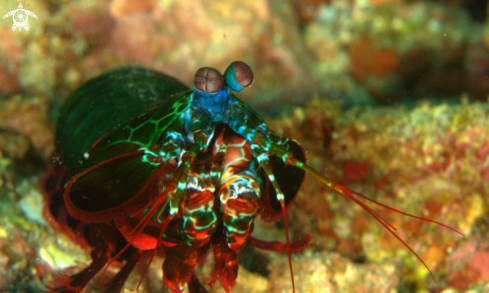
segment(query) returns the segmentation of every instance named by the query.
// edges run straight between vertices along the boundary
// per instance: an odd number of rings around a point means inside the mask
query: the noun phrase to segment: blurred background
[[[252,67],[255,77],[254,86],[238,95],[264,116],[270,127],[282,135],[298,140],[307,151],[312,166],[343,184],[401,210],[441,221],[464,232],[465,238],[444,229],[388,212],[382,214],[394,222],[400,234],[422,257],[436,276],[438,283],[434,282],[425,268],[394,238],[390,236],[363,211],[309,178],[290,212],[293,238],[310,232],[316,241],[304,254],[294,256],[297,292],[489,292],[488,195],[489,169],[488,107],[489,91],[489,6],[487,0],[269,0],[187,1],[165,0],[59,1],[22,1],[23,8],[37,15],[28,19],[28,29],[13,28],[12,15],[0,21],[0,292],[36,292],[59,271],[88,261],[86,254],[47,226],[41,215],[42,200],[37,183],[51,162],[57,113],[66,98],[84,82],[119,64],[139,64],[171,75],[190,85],[197,68],[209,66],[223,71],[233,60],[243,60]],[[243,254],[236,292],[291,292],[285,255],[247,248]],[[275,239],[285,240],[281,222],[257,227],[257,233],[276,235]],[[157,278],[162,274],[157,267],[144,288],[149,293],[160,289]],[[19,8],[19,1],[0,0],[0,15]],[[136,289],[128,282],[127,289]]]

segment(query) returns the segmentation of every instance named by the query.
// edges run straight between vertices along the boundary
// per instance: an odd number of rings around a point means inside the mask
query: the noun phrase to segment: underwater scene
[[[483,0],[112,0],[108,1],[0,0],[0,153],[0,292],[186,292],[277,293],[366,292],[489,293],[489,1]]]

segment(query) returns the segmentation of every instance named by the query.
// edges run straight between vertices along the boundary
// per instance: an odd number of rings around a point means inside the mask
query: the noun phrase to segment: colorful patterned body
[[[194,267],[211,248],[215,254],[215,267],[213,281],[219,280],[227,292],[234,286],[238,268],[236,252],[240,250],[252,231],[254,218],[259,215],[266,221],[276,220],[283,215],[281,201],[287,208],[297,193],[304,176],[304,170],[285,165],[283,157],[292,156],[305,163],[304,150],[295,142],[278,136],[268,128],[262,118],[254,111],[235,97],[226,82],[214,93],[210,94],[199,90],[190,90],[172,77],[143,68],[131,66],[117,69],[88,82],[70,97],[61,111],[56,134],[58,163],[54,167],[45,187],[47,202],[46,214],[53,222],[53,226],[70,235],[75,240],[92,246],[93,265],[73,277],[71,281],[59,290],[66,292],[79,292],[97,271],[111,261],[126,261],[124,268],[111,282],[110,290],[119,289],[127,275],[144,251],[151,250],[156,254],[163,250],[166,256],[163,267],[165,284],[175,292],[181,292],[186,283],[197,292],[205,292],[194,275]],[[306,246],[311,237],[307,236],[288,250],[299,250]],[[276,247],[255,239],[264,248],[285,251],[285,246]],[[105,237],[99,233],[115,235],[115,240],[103,240],[104,245],[93,240]],[[235,76],[227,71],[228,82],[236,84]],[[282,150],[278,155],[269,151],[273,148]]]

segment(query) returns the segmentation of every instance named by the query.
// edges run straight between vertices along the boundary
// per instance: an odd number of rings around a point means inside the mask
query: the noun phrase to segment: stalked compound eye
[[[204,67],[197,70],[195,74],[194,80],[194,84],[198,92],[205,96],[212,96],[216,94],[221,89],[223,82],[223,78],[220,72],[213,68],[208,67]]]
[[[251,86],[253,79],[253,73],[250,67],[246,63],[239,61],[235,61],[229,65],[225,72],[224,77],[226,82],[231,89],[238,92],[245,88]]]

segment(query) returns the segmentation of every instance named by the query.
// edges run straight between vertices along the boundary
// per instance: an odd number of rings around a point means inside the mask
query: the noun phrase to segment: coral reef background
[[[438,220],[464,232],[464,237],[442,228],[384,210],[378,212],[393,223],[398,233],[425,261],[437,279],[436,284],[419,261],[362,209],[308,177],[289,215],[292,239],[311,232],[315,242],[304,252],[293,256],[297,292],[489,292],[489,214],[488,210],[489,178],[489,6],[486,0],[423,1],[419,0],[270,0],[192,1],[158,0],[64,1],[38,0],[21,3],[39,18],[29,18],[29,31],[12,31],[12,17],[0,19],[0,292],[37,292],[58,278],[59,272],[70,273],[84,266],[90,258],[66,237],[53,232],[42,217],[42,197],[37,185],[52,159],[57,111],[69,94],[85,81],[117,65],[136,63],[173,75],[189,85],[198,67],[209,66],[223,70],[233,60],[243,60],[252,66],[256,82],[239,96],[264,115],[271,128],[280,134],[299,141],[307,151],[311,165],[338,182],[399,210]],[[241,254],[238,284],[233,292],[291,292],[291,286],[286,255],[247,248]],[[155,262],[140,290],[147,292],[162,292],[161,263]],[[283,222],[256,225],[256,237],[284,240]],[[19,1],[0,0],[0,14],[17,9]],[[135,288],[140,279],[134,274],[126,284],[127,292]],[[200,274],[204,282],[209,275],[209,266],[202,266]],[[98,283],[87,289],[97,291]]]

